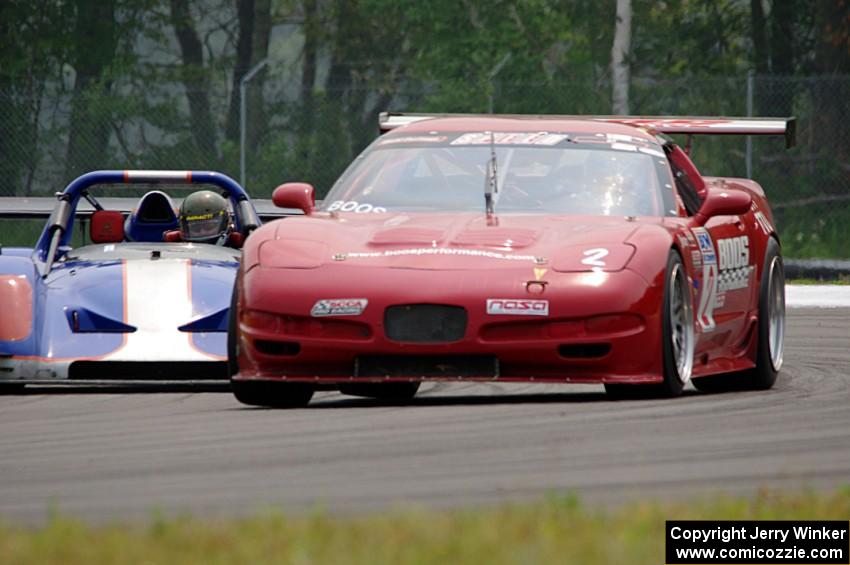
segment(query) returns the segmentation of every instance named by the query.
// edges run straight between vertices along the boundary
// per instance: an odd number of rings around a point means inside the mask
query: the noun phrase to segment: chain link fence
[[[208,78],[201,89],[179,83],[96,84],[82,93],[59,85],[24,85],[0,94],[0,196],[36,196],[52,194],[82,172],[95,169],[213,169],[240,180],[240,116],[233,86],[224,76],[217,82]],[[763,185],[772,203],[786,256],[800,258],[850,258],[850,102],[850,77],[749,77],[690,79],[632,78],[631,113],[636,115],[767,116],[797,116],[797,147],[787,151],[781,138],[700,137],[694,140],[692,156],[704,175],[752,177]],[[402,87],[362,87],[356,83],[310,92],[271,70],[260,73],[247,89],[245,186],[254,197],[268,197],[276,184],[296,179],[313,183],[320,198],[351,159],[377,135],[377,113],[383,110],[431,112],[444,111],[555,114],[610,114],[610,83],[590,78],[540,84],[493,83],[409,84]]]

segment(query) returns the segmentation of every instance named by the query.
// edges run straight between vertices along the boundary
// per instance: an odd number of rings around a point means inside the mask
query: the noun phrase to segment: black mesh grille
[[[385,312],[384,322],[386,335],[388,339],[395,341],[422,343],[437,343],[457,341],[463,338],[467,324],[467,312],[463,307],[454,306],[423,304],[389,306]]]
[[[182,362],[134,362],[112,361],[74,361],[69,368],[69,379],[88,380],[149,380],[153,381],[162,380],[228,380],[227,363],[214,361]]]
[[[484,355],[444,356],[417,355],[419,356],[361,356],[357,358],[355,365],[355,377],[442,377],[451,378],[462,377],[493,378],[498,377],[499,371],[497,357]]]

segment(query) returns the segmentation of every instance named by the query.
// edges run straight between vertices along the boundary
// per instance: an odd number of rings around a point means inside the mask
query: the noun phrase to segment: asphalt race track
[[[0,520],[38,524],[56,510],[97,522],[151,517],[153,512],[210,516],[239,515],[274,506],[295,513],[319,507],[344,513],[410,505],[442,506],[520,500],[562,490],[575,491],[587,504],[615,504],[634,497],[676,497],[722,492],[751,493],[760,488],[827,488],[850,483],[850,308],[790,310],[785,367],[775,390],[708,395],[691,392],[676,400],[612,402],[596,386],[456,385],[428,386],[414,402],[395,406],[322,392],[306,410],[278,411],[241,407],[228,392],[160,392],[29,390],[23,395],[0,397]]]

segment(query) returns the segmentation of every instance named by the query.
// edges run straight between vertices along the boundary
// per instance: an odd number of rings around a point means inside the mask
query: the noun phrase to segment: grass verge
[[[786,281],[786,285],[802,285],[806,286],[817,285],[827,285],[846,286],[850,285],[850,276],[845,275],[841,275],[836,279],[824,280],[809,278],[805,278],[791,279]]]
[[[0,525],[0,562],[5,564],[28,563],[52,564],[165,563],[301,563],[365,564],[580,563],[587,565],[612,563],[653,564],[663,563],[665,519],[834,519],[847,520],[850,515],[850,485],[826,495],[812,492],[789,494],[765,491],[751,498],[715,497],[672,503],[630,503],[610,511],[584,507],[575,497],[554,495],[535,503],[507,504],[492,508],[441,511],[417,509],[341,518],[320,511],[310,516],[290,517],[273,511],[242,519],[218,520],[153,518],[146,524],[92,526],[66,516],[55,516],[42,528],[30,529],[7,524]]]

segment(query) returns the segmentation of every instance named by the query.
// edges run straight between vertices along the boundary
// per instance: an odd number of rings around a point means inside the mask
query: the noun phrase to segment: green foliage
[[[376,136],[379,111],[606,114],[611,112],[610,62],[616,3],[593,0],[277,0],[272,2],[270,64],[248,87],[247,189],[256,196],[268,196],[273,187],[287,180],[309,181],[322,197],[343,169]],[[94,168],[175,168],[216,169],[239,179],[238,90],[237,47],[241,31],[238,4],[227,0],[187,0],[188,24],[203,46],[200,61],[189,64],[178,46],[170,0],[72,0],[57,2],[6,1],[0,4],[0,195],[49,195],[84,170]],[[633,0],[630,107],[633,114],[686,115],[746,115],[746,72],[755,66],[750,3],[737,0]],[[763,115],[793,113],[800,116],[801,147],[786,154],[780,143],[756,141],[754,173],[774,203],[794,202],[805,196],[840,194],[849,190],[848,173],[850,102],[850,78],[810,81],[759,75],[756,82],[755,113]],[[845,72],[839,21],[849,10],[844,4],[812,10],[805,0],[766,3],[765,28],[770,65],[799,72],[828,68]],[[779,225],[795,231],[786,238],[793,253],[846,255],[846,220],[836,208],[827,211],[836,218],[820,226],[822,210],[801,205],[786,208]],[[708,174],[745,176],[744,139],[698,139],[693,154],[700,169]],[[785,49],[783,34],[790,28],[792,49]]]
[[[289,516],[275,509],[243,519],[197,519],[156,515],[147,523],[93,526],[60,514],[54,515],[45,526],[33,530],[9,524],[0,526],[0,558],[6,564],[33,563],[71,565],[97,563],[313,563],[364,564],[581,563],[587,565],[614,563],[651,564],[663,563],[665,520],[828,520],[845,520],[850,512],[850,488],[829,494],[761,492],[752,498],[717,496],[674,503],[634,502],[612,510],[591,509],[579,503],[575,496],[555,495],[535,503],[505,504],[498,507],[441,511],[417,508],[351,517],[337,517],[318,510],[307,516]]]

